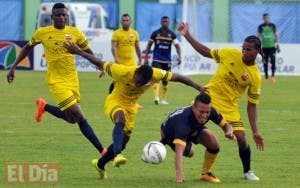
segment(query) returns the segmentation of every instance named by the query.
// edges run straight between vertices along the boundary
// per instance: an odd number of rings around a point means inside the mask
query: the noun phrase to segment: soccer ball
[[[166,157],[166,150],[165,146],[161,143],[157,141],[152,141],[150,142],[149,142],[144,146],[142,156],[142,160],[147,163],[158,164],[164,161]]]

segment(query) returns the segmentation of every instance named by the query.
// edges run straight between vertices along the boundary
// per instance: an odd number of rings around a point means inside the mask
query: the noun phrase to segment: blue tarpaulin
[[[22,25],[23,11],[22,0],[9,0],[11,1],[4,0],[0,0],[0,40],[22,40]]]

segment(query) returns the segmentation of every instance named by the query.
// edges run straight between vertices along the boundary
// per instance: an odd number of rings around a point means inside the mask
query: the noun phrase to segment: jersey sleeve
[[[222,52],[220,49],[212,49],[210,52],[210,53],[212,57],[215,61],[216,63],[220,63],[221,62]]]
[[[139,34],[136,30],[135,32],[136,38],[136,42],[139,42],[140,40]]]
[[[150,39],[150,40],[155,41],[156,33],[155,31],[151,34]]]
[[[210,54],[215,61],[217,63],[221,63],[224,58],[229,55],[237,49],[231,48],[223,48],[221,49],[211,49]]]
[[[83,32],[81,30],[77,30],[78,34],[78,38],[76,42],[77,45],[83,50],[85,50],[90,48],[90,44],[87,39]]]
[[[215,123],[216,124],[222,127],[226,125],[227,123],[227,122],[219,112],[218,112],[213,108],[211,108],[211,113],[209,119]]]
[[[181,118],[176,118],[171,122],[175,128],[174,131],[174,137],[173,144],[179,144],[185,147],[186,145],[187,137],[190,130],[188,130],[186,126],[181,126],[186,122],[183,122]]]
[[[258,33],[260,33],[261,35],[262,31],[262,25],[259,25],[258,28]]]
[[[108,75],[113,79],[117,81],[121,79],[124,74],[128,73],[128,72],[131,67],[129,66],[125,66],[121,64],[112,63],[108,62],[105,62],[103,66],[103,68]]]
[[[28,43],[30,47],[31,46],[34,46],[41,43],[41,38],[42,28],[41,28],[37,30],[36,30],[34,34],[31,39],[30,39]]]
[[[272,23],[272,27],[275,34],[277,30],[276,28],[276,25]]]
[[[172,72],[163,70],[161,69],[156,68],[152,68],[153,70],[153,74],[152,79],[156,81],[161,81],[159,80],[166,81],[170,81],[172,77],[173,73],[172,75]]]
[[[256,74],[256,77],[250,85],[248,89],[248,94],[247,92],[248,97],[247,97],[249,102],[256,104],[260,103],[259,102],[259,98],[261,90],[261,76],[258,74]]]
[[[113,31],[112,40],[113,42],[117,42],[118,40],[118,32],[116,30],[114,33]]]

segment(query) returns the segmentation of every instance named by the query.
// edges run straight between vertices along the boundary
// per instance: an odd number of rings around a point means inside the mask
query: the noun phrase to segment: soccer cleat
[[[208,173],[202,173],[200,176],[200,180],[205,181],[211,182],[214,183],[219,183],[221,182],[219,178],[215,177],[211,172],[206,172]]]
[[[155,97],[154,102],[154,104],[158,105],[159,103],[159,97]]]
[[[139,110],[140,109],[144,107],[143,106],[137,103],[136,106]]]
[[[268,77],[267,79],[266,77],[264,80],[265,83],[268,83],[269,81]]]
[[[102,157],[103,156],[107,153],[107,148],[103,148],[102,152],[100,153]]]
[[[244,173],[244,176],[246,180],[258,181],[259,180],[259,176],[258,178],[254,173],[255,172],[250,170],[246,173]]]
[[[98,172],[99,176],[99,179],[107,179],[107,174],[105,170],[104,169],[100,169],[97,164],[98,163],[98,159],[93,159],[92,162],[92,164]]]
[[[114,168],[115,167],[119,167],[119,166],[124,164],[128,161],[127,160],[122,154],[119,154],[114,158],[113,163]]]
[[[276,81],[275,77],[271,77],[271,82],[273,83],[277,82]]]
[[[45,107],[47,103],[44,99],[40,98],[39,97],[36,101],[36,109],[35,118],[37,122],[41,122],[42,120],[42,118],[45,112]]]
[[[169,103],[165,100],[161,100],[161,102],[159,103],[166,105]]]

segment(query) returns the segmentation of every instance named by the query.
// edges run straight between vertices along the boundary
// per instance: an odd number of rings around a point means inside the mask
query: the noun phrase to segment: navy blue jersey
[[[196,119],[192,110],[192,106],[189,106],[184,108],[178,109],[171,113],[165,121],[161,126],[162,134],[165,140],[169,140],[167,141],[173,143],[177,140],[181,140],[179,141],[187,143],[192,142],[196,143],[195,142],[196,137],[198,136],[202,129],[206,128],[204,124],[199,124]],[[222,115],[217,112],[214,108],[211,108],[211,112],[208,121],[210,120],[214,122],[216,124],[223,126],[222,124],[226,121],[223,119]]]
[[[156,61],[164,63],[170,63],[171,61],[171,47],[173,42],[176,38],[176,37],[175,33],[170,30],[164,31],[162,29],[158,29],[151,34],[151,36],[152,37],[149,39],[154,41],[153,60],[154,61]]]

